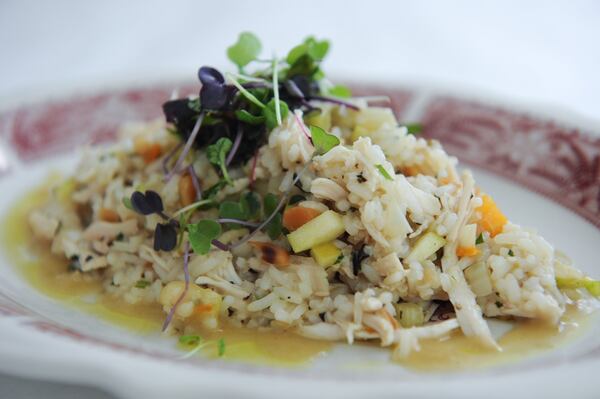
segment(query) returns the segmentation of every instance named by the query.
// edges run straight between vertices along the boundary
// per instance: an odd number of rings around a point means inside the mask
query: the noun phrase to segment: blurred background
[[[331,39],[333,48],[324,66],[330,76],[408,84],[433,85],[468,91],[489,93],[509,100],[568,108],[589,118],[599,119],[600,103],[600,2],[596,1],[414,1],[345,1],[307,0],[296,2],[252,0],[246,1],[87,1],[4,1],[0,1],[0,37],[1,63],[0,98],[4,104],[12,99],[37,98],[41,95],[127,83],[132,84],[176,78],[193,79],[199,65],[228,66],[224,49],[234,42],[240,30],[250,30],[261,38],[266,56],[272,52],[281,55],[309,34]]]
[[[141,85],[162,80],[193,79],[200,65],[228,66],[224,49],[235,41],[240,31],[249,30],[261,37],[265,54],[283,54],[309,34],[330,39],[333,47],[325,66],[329,76],[346,80],[365,80],[394,84],[429,86],[480,96],[490,95],[504,101],[569,111],[579,118],[600,123],[600,1],[594,1],[417,1],[412,2],[375,0],[363,1],[340,0],[266,1],[101,1],[2,1],[0,5],[0,107],[5,108],[21,103],[58,95],[124,85]],[[73,397],[110,398],[102,392],[85,388],[20,379],[0,374],[0,398],[38,397],[43,392],[45,398]]]

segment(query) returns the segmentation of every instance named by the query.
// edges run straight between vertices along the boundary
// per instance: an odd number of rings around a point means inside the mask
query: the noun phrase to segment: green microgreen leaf
[[[146,280],[138,280],[135,285],[136,289],[137,288],[143,289],[151,285],[151,282],[150,282]]]
[[[266,118],[263,116],[256,116],[247,111],[247,110],[242,109],[240,110],[236,110],[235,113],[236,118],[241,121],[248,124],[255,125],[259,125],[264,123]]]
[[[313,144],[318,155],[322,155],[326,153],[334,147],[340,144],[339,138],[332,134],[328,133],[323,129],[317,126],[310,126],[311,135]]]
[[[307,48],[307,54],[314,60],[319,62],[323,60],[327,54],[329,49],[330,45],[329,41],[325,40],[318,41],[313,37],[308,37],[305,41]]]
[[[134,210],[129,197],[123,197],[122,200],[123,205],[128,209],[130,210]]]
[[[512,249],[509,249],[508,254],[508,256],[512,256],[510,257],[514,256],[514,251],[513,253]]]
[[[243,194],[240,199],[240,204],[248,220],[250,220],[258,218],[260,210],[260,196],[254,192],[250,191]]]
[[[226,347],[225,340],[222,338],[217,341],[218,356],[220,357],[224,356],[226,349]]]
[[[267,193],[264,198],[263,203],[263,210],[265,219],[267,217],[274,212],[278,204],[278,199],[276,195],[272,193]]]
[[[224,178],[227,183],[231,184],[231,180],[229,177],[227,169],[225,162],[227,154],[230,150],[232,146],[232,141],[228,138],[222,137],[217,140],[217,142],[207,147],[206,152],[208,160],[214,165],[219,167],[222,173]]]
[[[417,135],[421,133],[423,128],[422,124],[418,123],[410,123],[404,125],[407,129],[408,130],[408,134]]]
[[[476,245],[482,244],[484,241],[483,233],[480,233],[476,240]]]
[[[348,98],[352,96],[352,92],[351,91],[347,86],[341,85],[337,85],[332,87],[328,90],[328,94],[337,97],[344,98]]]
[[[392,181],[393,179],[392,177],[385,168],[380,164],[376,164],[378,165],[375,165],[378,170],[385,179]]]
[[[262,47],[260,40],[253,34],[249,32],[242,32],[239,36],[237,42],[233,45],[227,48],[227,55],[230,60],[237,65],[240,70],[258,57],[261,51]]]
[[[183,345],[187,345],[192,346],[198,345],[201,341],[202,339],[200,336],[196,335],[182,335],[179,339],[179,343]]]
[[[203,255],[209,252],[212,240],[218,237],[221,233],[221,225],[213,220],[202,220],[194,224],[187,225],[188,235],[192,248],[196,254]]]
[[[268,130],[272,130],[279,125],[276,114],[276,104],[275,99],[271,99],[267,104],[265,108],[262,109],[263,116],[265,117],[265,122]],[[289,110],[288,105],[284,102],[280,100],[278,103],[280,111],[280,116],[283,120],[287,117]]]
[[[271,239],[274,240],[278,238],[281,234],[282,230],[282,217],[281,213],[277,213],[272,219],[265,227],[265,230]],[[263,209],[264,217],[267,218],[276,210],[279,200],[277,196],[269,192],[264,198],[263,205]]]
[[[219,210],[219,218],[227,218],[243,220],[247,220],[248,215],[242,207],[241,203],[232,201],[225,201],[220,204]]]

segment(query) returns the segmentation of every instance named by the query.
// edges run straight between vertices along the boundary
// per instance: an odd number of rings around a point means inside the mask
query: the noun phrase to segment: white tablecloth
[[[224,49],[235,40],[239,30],[250,30],[261,36],[265,55],[285,55],[285,51],[309,34],[331,39],[333,46],[325,68],[331,75],[347,78],[449,86],[485,92],[526,103],[549,105],[570,110],[589,119],[600,121],[600,2],[596,1],[441,1],[329,1],[323,0],[281,1],[110,1],[97,2],[69,1],[4,1],[0,2],[0,99],[2,104],[80,88],[100,87],[117,82],[132,84],[163,79],[192,78],[200,65],[228,66]],[[73,397],[106,398],[103,393],[85,388],[22,380],[0,375],[0,398],[33,397],[36,393],[44,398]]]

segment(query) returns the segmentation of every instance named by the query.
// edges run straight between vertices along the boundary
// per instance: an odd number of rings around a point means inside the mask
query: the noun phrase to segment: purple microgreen
[[[390,180],[390,181],[394,180],[393,178],[384,167],[382,164],[377,164],[376,167],[380,173],[386,180]]]
[[[154,239],[153,247],[155,251],[171,251],[176,247],[177,243],[177,231],[173,223],[169,223],[163,224],[159,223],[155,226]]]
[[[225,244],[220,241],[216,239],[213,239],[211,242],[213,246],[214,246],[223,251],[228,251],[230,250],[230,246],[226,244]]]
[[[268,102],[266,107],[261,110],[265,118],[265,122],[268,130],[271,130],[280,125],[277,119],[277,110],[279,110],[280,118],[286,118],[288,114],[289,110],[288,106],[285,102],[281,101],[277,101],[273,98]]]
[[[173,149],[169,151],[169,152],[164,158],[162,162],[162,168],[165,175],[166,176],[169,172],[168,168],[168,164],[177,152],[181,149],[184,144],[180,141]]]
[[[238,37],[237,43],[227,48],[227,57],[242,70],[248,64],[256,59],[260,53],[262,48],[260,41],[255,35],[249,32],[242,32]]]
[[[295,119],[301,130],[304,134],[305,136],[311,144],[312,145],[313,144],[311,136],[304,123],[297,113],[294,113],[294,115]]]
[[[317,126],[310,126],[311,136],[313,144],[318,155],[322,155],[326,153],[334,147],[340,144],[339,138],[332,134],[328,133],[323,129]]]
[[[199,200],[198,201],[202,199],[202,193],[200,185],[199,179],[192,164],[188,166],[188,172],[191,178],[194,188],[196,195],[196,200]]]
[[[184,263],[183,267],[184,271],[185,286],[183,291],[169,312],[163,324],[162,329],[163,332],[166,331],[174,316],[177,308],[183,300],[188,292],[190,280],[189,268],[190,244],[189,242],[186,242],[184,253]]]
[[[277,59],[274,57],[272,65],[273,70],[272,79],[273,89],[274,95],[275,113],[278,127],[282,122],[282,118],[280,102],[279,97],[279,87],[278,72],[278,68]]]
[[[226,75],[227,77],[231,82],[240,92],[247,99],[252,103],[259,107],[260,109],[265,108],[265,105],[239,83],[231,74],[227,73]]]
[[[335,98],[323,96],[315,95],[308,98],[311,100],[315,100],[324,102],[328,102],[344,106],[351,109],[355,110],[359,110],[360,108],[354,104]]]
[[[139,192],[141,191],[136,191],[131,195],[130,200],[130,204],[133,210],[143,215],[148,215],[156,213],[161,214],[164,210],[162,200],[159,194],[154,191],[148,190],[144,193]]]
[[[195,253],[201,255],[207,254],[210,251],[211,241],[221,234],[221,225],[213,220],[202,220],[194,224],[188,224],[187,227],[189,241]]]
[[[226,156],[232,147],[232,143],[230,139],[225,137],[221,137],[213,144],[207,147],[206,152],[207,157],[209,161],[214,165],[220,168],[224,179],[228,184],[233,184],[228,174],[226,162]]]
[[[225,164],[227,166],[229,166],[233,159],[235,155],[236,154],[242,140],[243,134],[243,130],[241,126],[242,125],[238,125],[236,136],[234,140],[233,145],[227,156]]]
[[[182,165],[194,142],[200,130],[204,116],[204,113],[201,113],[198,118],[190,135],[175,165],[166,177],[165,180],[167,183],[179,169]]]
[[[198,77],[200,81],[203,85],[206,84],[224,84],[225,80],[222,74],[215,68],[206,66],[202,66],[198,71]]]

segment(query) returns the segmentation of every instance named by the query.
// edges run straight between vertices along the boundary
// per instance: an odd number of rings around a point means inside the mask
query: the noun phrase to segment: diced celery
[[[458,241],[459,241],[459,247],[473,247],[476,245],[476,241],[477,225],[475,224],[468,224],[461,229]]]
[[[594,280],[588,277],[583,278],[556,278],[556,281],[558,288],[565,289],[573,289],[584,288],[592,295],[597,297],[600,296],[600,281]]]
[[[487,267],[484,262],[477,262],[464,270],[464,274],[466,279],[470,286],[474,294],[478,297],[487,296],[493,292],[493,287],[489,271]]]
[[[311,255],[320,266],[324,267],[328,267],[334,264],[340,255],[342,251],[332,242],[327,242],[322,244],[314,246],[311,250]]]
[[[345,228],[342,216],[334,211],[328,210],[310,221],[306,223],[296,230],[287,235],[288,240],[295,253],[310,249],[316,246],[333,240],[345,232]]]
[[[413,303],[400,303],[395,305],[397,313],[397,317],[403,327],[407,328],[422,325],[424,322],[424,313],[422,308],[420,305]]]
[[[428,258],[436,252],[446,244],[446,240],[437,234],[433,232],[427,232],[422,236],[418,239],[413,248],[405,260],[411,261],[415,260],[418,261],[422,261]]]

